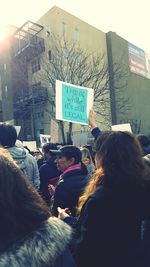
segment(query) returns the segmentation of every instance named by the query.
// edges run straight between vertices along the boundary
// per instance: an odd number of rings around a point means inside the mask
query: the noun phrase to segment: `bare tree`
[[[115,102],[118,106],[120,113],[129,110],[129,99],[126,98],[124,94],[124,90],[127,85],[126,78],[129,74],[121,62],[114,64],[112,72],[110,72],[106,56],[102,54],[95,52],[90,53],[82,49],[76,42],[68,41],[64,37],[53,35],[50,40],[49,47],[49,57],[43,57],[41,61],[42,66],[38,78],[42,81],[49,83],[51,90],[51,96],[49,99],[52,105],[55,105],[55,81],[58,80],[85,87],[89,87],[94,89],[94,108],[97,114],[97,119],[102,118],[106,125],[110,123],[111,118],[110,105],[110,96],[110,86],[112,80],[115,84],[115,96],[116,94]],[[65,122],[59,120],[59,125],[61,130],[63,142],[66,143],[64,129]],[[72,126],[71,121],[68,125],[68,132],[69,142],[71,142]],[[51,116],[55,116],[54,112]]]
[[[110,124],[112,110],[110,110],[110,103],[115,106],[117,104],[120,113],[129,110],[129,99],[126,98],[124,94],[125,88],[127,84],[126,79],[128,73],[122,63],[122,62],[113,64],[113,69],[112,66],[110,72],[110,67],[107,61],[107,57],[105,54],[101,54],[96,51],[91,53],[82,49],[76,42],[71,41],[67,41],[64,36],[57,36],[53,34],[50,38],[49,44],[47,44],[47,53],[43,53],[41,59],[41,69],[36,76],[35,83],[40,80],[42,82],[49,85],[50,89],[48,100],[52,107],[50,116],[53,118],[55,117],[55,81],[58,80],[85,87],[89,87],[94,89],[94,108],[97,114],[97,120],[100,122],[102,119],[106,126]],[[63,121],[59,121],[59,127],[61,131],[63,143],[71,143],[72,129],[73,126],[71,122],[67,123]],[[68,140],[66,141],[65,135],[65,131],[66,123],[68,128]],[[19,66],[19,68],[23,73],[23,71]],[[112,88],[112,82],[113,84],[113,91]],[[22,75],[26,75],[26,73]]]

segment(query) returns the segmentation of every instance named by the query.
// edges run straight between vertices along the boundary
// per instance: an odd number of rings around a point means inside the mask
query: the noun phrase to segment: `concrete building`
[[[122,68],[122,75],[119,80],[112,77],[111,83],[110,84],[111,104],[112,124],[129,123],[131,124],[132,130],[135,133],[139,133],[150,134],[150,122],[149,118],[150,110],[150,103],[149,105],[150,97],[150,57],[147,53],[116,34],[115,32],[110,32],[106,34],[107,38],[108,56],[109,62],[110,74],[114,73],[114,70],[116,62],[121,63],[120,67]],[[126,102],[119,103],[117,92],[118,85],[125,85],[121,93],[125,101]],[[122,105],[122,110],[118,108]]]
[[[52,37],[57,36],[65,38],[66,42],[75,43],[80,48],[90,54],[95,53],[103,54],[107,65],[107,57],[106,34],[65,11],[55,6],[54,6],[35,23],[27,22],[14,32],[15,33],[8,38],[9,48],[2,54],[6,56],[0,59],[1,70],[3,69],[2,75],[4,79],[1,84],[3,97],[3,121],[7,120],[14,119],[15,123],[22,126],[21,135],[22,139],[29,140],[38,140],[40,134],[50,134],[50,124],[52,115],[55,111],[54,102],[54,92],[52,92],[52,86],[49,80],[44,75],[44,69],[53,56],[54,53],[52,43]],[[4,73],[6,64],[7,65],[8,73],[7,73],[9,82],[5,78]],[[80,127],[75,127],[73,131],[80,131]],[[67,81],[66,76],[64,81]],[[110,110],[109,105],[108,108]]]
[[[104,55],[104,62],[108,64],[109,82],[109,86],[107,89],[107,105],[103,106],[99,105],[98,109],[104,109],[103,112],[109,114],[106,123],[106,117],[98,116],[99,125],[102,130],[110,129],[111,124],[130,123],[132,127],[133,132],[150,134],[149,112],[150,86],[150,68],[149,59],[143,50],[131,44],[127,41],[113,32],[105,33],[63,10],[58,7],[54,6],[36,22],[27,21],[19,28],[12,27],[9,37],[0,45],[0,121],[9,121],[17,125],[21,125],[20,139],[25,140],[36,140],[39,146],[39,138],[40,134],[51,134],[51,119],[54,119],[55,111],[54,80],[52,76],[55,66],[55,64],[52,69],[52,58],[56,57],[57,45],[61,47],[62,66],[58,68],[57,79],[61,79],[65,82],[70,82],[70,77],[66,75],[60,75],[61,67],[64,71],[68,66],[66,54],[72,50],[66,49],[68,44],[72,44],[76,48],[81,49],[88,54],[99,54]],[[74,140],[82,136],[88,131],[88,127],[84,126],[73,125]],[[61,143],[61,128],[58,127],[59,133],[59,140]],[[80,78],[73,83],[80,86]],[[65,130],[66,134],[68,130],[66,126]],[[56,43],[54,47],[54,40]]]

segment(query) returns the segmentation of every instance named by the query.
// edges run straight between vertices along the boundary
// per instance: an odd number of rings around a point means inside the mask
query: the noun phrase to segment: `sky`
[[[149,0],[123,0],[125,1],[117,0],[94,0],[90,1],[84,0],[3,0],[5,1],[0,0],[1,1],[0,14],[0,39],[2,39],[5,34],[6,29],[6,25],[11,24],[19,27],[28,20],[35,22],[49,10],[52,6],[56,5],[81,19],[104,32],[113,31],[115,32],[123,38],[147,52],[150,53],[150,33],[149,26],[150,28],[149,16],[150,4]]]

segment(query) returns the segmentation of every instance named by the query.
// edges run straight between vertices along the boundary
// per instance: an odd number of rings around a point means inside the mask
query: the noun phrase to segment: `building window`
[[[51,50],[49,50],[48,53],[48,59],[51,60],[52,59]]]
[[[5,85],[4,90],[5,98],[7,98],[8,93],[8,89],[7,85]]]
[[[74,40],[75,42],[79,42],[79,36],[80,38],[79,34],[79,31],[76,27],[74,30]]]
[[[51,34],[51,29],[50,25],[45,27],[45,31],[46,37],[49,37]]]
[[[32,61],[31,64],[32,70],[32,74],[40,70],[40,58],[38,57]]]
[[[41,111],[41,110],[35,113],[35,119],[43,118],[44,116],[44,111]]]
[[[6,63],[5,62],[3,66],[5,71],[6,71],[7,67]]]
[[[64,22],[62,22],[61,25],[61,32],[64,37],[66,37],[67,27],[66,23]]]

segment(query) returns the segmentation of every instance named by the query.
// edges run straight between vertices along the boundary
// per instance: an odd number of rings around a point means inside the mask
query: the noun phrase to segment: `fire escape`
[[[44,39],[39,36],[39,33],[43,30],[43,26],[39,24],[31,22],[32,21],[28,21],[19,28],[16,31],[13,35],[12,54],[12,65],[13,89],[14,101],[13,99],[14,105],[14,116],[16,121],[20,120],[24,122],[30,119],[31,113],[34,119],[34,110],[36,105],[43,104],[46,100],[48,96],[47,88],[43,87],[40,82],[36,88],[29,84],[28,73],[28,68],[30,61],[36,58],[45,51]],[[34,135],[35,138],[35,132]],[[24,127],[25,129],[25,124]]]

